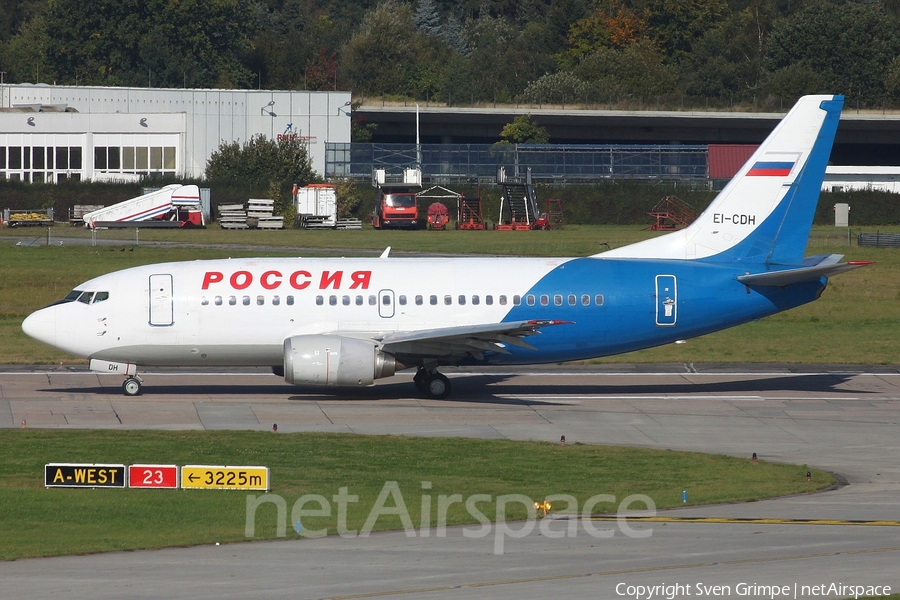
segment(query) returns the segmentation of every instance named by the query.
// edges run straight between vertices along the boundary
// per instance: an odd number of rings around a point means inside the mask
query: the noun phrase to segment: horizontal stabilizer
[[[813,265],[739,276],[737,280],[746,285],[780,287],[803,282],[818,280],[822,277],[827,277],[872,264],[870,261],[853,261],[845,263],[839,262],[843,255],[834,254],[818,257],[819,261]]]

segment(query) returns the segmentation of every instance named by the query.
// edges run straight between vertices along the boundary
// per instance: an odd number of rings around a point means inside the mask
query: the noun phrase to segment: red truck
[[[380,189],[380,194],[377,207],[372,219],[372,224],[376,229],[391,228],[407,228],[411,229],[419,227],[419,216],[416,192],[408,185],[399,185],[383,184]]]
[[[412,229],[420,227],[417,197],[416,193],[421,190],[421,172],[417,169],[405,169],[401,177],[393,177],[386,174],[384,170],[373,170],[373,183],[379,190],[379,197],[375,212],[371,218],[372,226],[377,229],[390,228],[403,228]]]

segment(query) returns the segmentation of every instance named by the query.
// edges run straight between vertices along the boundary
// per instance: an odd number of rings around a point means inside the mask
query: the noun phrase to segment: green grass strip
[[[44,488],[43,468],[49,462],[200,465],[269,466],[272,491],[286,501],[288,520],[294,503],[304,494],[319,494],[330,501],[343,488],[360,499],[348,505],[347,528],[357,530],[363,526],[386,482],[396,481],[415,528],[420,527],[422,502],[430,508],[430,526],[436,525],[438,496],[486,494],[493,500],[477,505],[491,519],[495,513],[493,499],[505,494],[523,494],[539,503],[552,494],[570,494],[578,500],[578,510],[595,494],[614,494],[617,503],[632,494],[645,494],[661,509],[682,505],[682,491],[688,491],[688,505],[748,501],[818,490],[835,484],[832,475],[812,469],[812,482],[806,482],[807,467],[758,462],[721,455],[616,447],[493,440],[359,436],[340,434],[277,434],[269,432],[0,430],[0,560],[33,557],[245,541],[247,497],[255,492],[215,490],[65,489]],[[257,509],[254,540],[276,538],[278,521],[274,504],[266,503]],[[447,512],[447,525],[476,522],[463,503],[453,503]],[[302,526],[335,533],[337,508],[333,503],[331,517],[309,518]],[[381,516],[374,530],[402,529],[398,516]],[[508,520],[526,518],[522,504],[509,504]],[[597,505],[593,513],[614,513],[618,505],[605,502]],[[287,537],[297,535],[288,521]],[[395,507],[393,497],[384,506]]]

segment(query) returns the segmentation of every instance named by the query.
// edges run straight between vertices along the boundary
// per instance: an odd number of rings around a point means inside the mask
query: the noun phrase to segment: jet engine
[[[394,357],[379,350],[374,342],[335,335],[301,335],[290,337],[284,341],[284,376],[287,383],[298,385],[346,386],[360,386],[371,385],[375,379],[393,375],[397,367]]]

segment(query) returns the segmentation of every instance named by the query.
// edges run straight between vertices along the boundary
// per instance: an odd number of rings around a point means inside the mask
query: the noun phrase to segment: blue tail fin
[[[685,229],[643,242],[606,252],[598,256],[666,259],[701,259],[718,262],[741,262],[798,265],[802,261],[844,100],[842,96],[819,96],[802,97],[741,169],[697,220]]]

